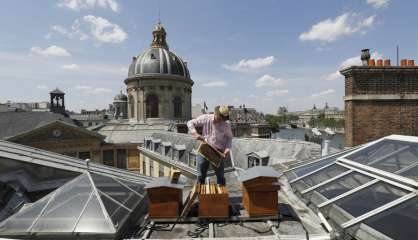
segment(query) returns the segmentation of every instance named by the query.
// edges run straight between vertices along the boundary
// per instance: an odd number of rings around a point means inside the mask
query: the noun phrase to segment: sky
[[[418,0],[298,0],[242,0],[238,1],[216,0],[76,0],[2,0],[0,12],[0,104],[7,101],[22,102],[49,101],[49,92],[57,87],[66,93],[65,98],[67,109],[77,111],[84,109],[92,110],[106,108],[121,90],[127,92],[124,82],[131,59],[149,48],[152,38],[152,31],[159,17],[167,32],[167,41],[172,51],[188,63],[191,76],[194,82],[192,100],[193,105],[207,103],[210,109],[216,105],[229,105],[253,107],[265,113],[276,113],[279,106],[285,106],[291,111],[311,109],[314,104],[318,107],[324,107],[326,101],[329,106],[343,108],[344,78],[338,73],[339,69],[360,63],[360,50],[370,47],[373,58],[388,58],[396,65],[396,45],[399,45],[401,58],[415,59],[418,54],[417,44],[418,28],[414,27],[417,20]]]

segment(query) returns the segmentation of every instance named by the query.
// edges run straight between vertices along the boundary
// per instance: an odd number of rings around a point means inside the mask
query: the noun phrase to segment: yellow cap
[[[228,120],[229,118],[229,107],[227,106],[218,106],[216,107],[215,108],[215,114],[221,117],[225,120]]]

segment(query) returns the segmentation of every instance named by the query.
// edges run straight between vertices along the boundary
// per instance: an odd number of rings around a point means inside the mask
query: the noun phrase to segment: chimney
[[[376,62],[376,66],[379,67],[383,67],[383,60],[382,59],[378,59]]]
[[[384,62],[384,66],[387,67],[391,66],[391,64],[390,59],[385,59]]]
[[[375,66],[375,60],[373,59],[369,59],[368,64],[368,66],[373,67]]]
[[[361,51],[361,55],[362,65],[364,66],[368,66],[370,57],[370,50],[368,49],[364,49],[362,50]]]
[[[401,63],[400,66],[402,67],[406,67],[407,65],[407,59],[403,59],[399,62]]]
[[[415,65],[414,60],[409,60],[408,59],[407,64],[409,67],[414,67]]]

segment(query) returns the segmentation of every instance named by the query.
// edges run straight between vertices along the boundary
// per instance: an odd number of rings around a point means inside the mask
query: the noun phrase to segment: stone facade
[[[169,76],[138,76],[133,79],[126,82],[128,90],[128,118],[132,121],[137,121],[142,122],[156,120],[186,120],[191,119],[191,104],[192,84],[190,80],[168,75]]]
[[[403,66],[399,67],[387,66],[354,66],[340,71],[345,77],[345,142],[347,147],[351,147],[378,139],[385,136],[393,134],[411,135],[418,136],[418,68],[414,66]]]

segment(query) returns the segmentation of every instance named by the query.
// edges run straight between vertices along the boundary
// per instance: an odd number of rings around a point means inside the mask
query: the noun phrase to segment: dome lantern
[[[167,50],[169,50],[169,47],[166,41],[166,32],[164,28],[161,23],[162,22],[158,22],[154,29],[153,34],[153,40],[151,44],[151,47],[154,48],[163,48]]]

